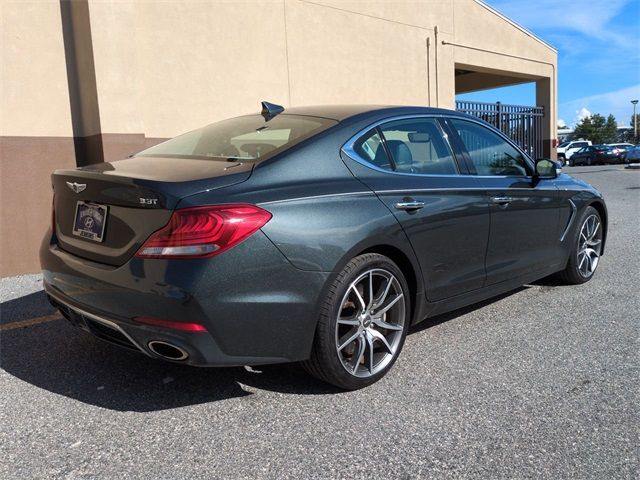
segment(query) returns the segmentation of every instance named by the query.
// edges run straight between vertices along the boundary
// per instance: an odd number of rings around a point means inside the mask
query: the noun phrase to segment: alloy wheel
[[[592,214],[586,218],[581,228],[578,242],[577,261],[578,270],[581,276],[588,278],[594,274],[598,264],[601,250],[602,240],[602,232],[601,223],[598,217]]]
[[[372,376],[383,370],[396,356],[402,341],[405,319],[405,308],[404,293],[398,279],[388,270],[377,268],[362,273],[350,284],[341,302],[336,323],[335,340],[336,352],[345,370],[356,377],[365,378]]]

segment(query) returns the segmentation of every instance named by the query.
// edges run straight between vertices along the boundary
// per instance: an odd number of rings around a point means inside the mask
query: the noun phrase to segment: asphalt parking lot
[[[38,275],[0,279],[0,478],[563,478],[640,478],[640,175],[621,166],[568,167],[566,171],[593,184],[605,193],[610,215],[608,246],[594,280],[582,286],[560,286],[546,279],[493,300],[430,320],[413,329],[393,372],[372,387],[356,392],[341,392],[312,380],[296,365],[244,369],[197,369],[158,362],[101,342],[61,321],[45,300]]]

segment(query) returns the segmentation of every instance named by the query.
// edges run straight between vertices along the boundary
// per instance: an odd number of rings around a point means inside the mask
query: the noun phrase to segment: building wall
[[[456,91],[455,68],[464,68],[478,73],[470,87],[487,88],[499,82],[537,81],[539,101],[549,109],[548,132],[555,132],[555,51],[476,0],[282,0],[260,1],[159,2],[111,0],[35,1],[0,0],[2,36],[0,157],[1,161],[0,276],[38,271],[37,248],[48,223],[50,212],[49,174],[53,169],[117,159],[167,138],[217,120],[258,110],[261,99],[288,106],[351,103],[431,105],[453,109]]]
[[[0,10],[0,276],[37,271],[37,249],[51,218],[51,201],[50,172],[56,168],[75,166],[73,135],[59,2],[51,1],[1,2]]]

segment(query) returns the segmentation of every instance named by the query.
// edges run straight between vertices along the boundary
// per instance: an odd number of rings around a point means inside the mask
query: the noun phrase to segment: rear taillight
[[[135,256],[145,258],[201,258],[215,255],[231,248],[244,240],[265,225],[272,217],[271,213],[256,206],[245,204],[222,205],[195,207],[175,210],[166,226],[152,234]]]

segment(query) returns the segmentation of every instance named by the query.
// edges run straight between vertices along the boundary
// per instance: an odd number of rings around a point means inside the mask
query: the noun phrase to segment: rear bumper
[[[118,268],[103,266],[67,253],[45,239],[40,252],[45,289],[51,300],[73,324],[107,341],[159,358],[148,346],[149,342],[158,341],[177,346],[189,355],[179,363],[201,366],[253,365],[297,361],[308,358],[316,325],[317,305],[329,273],[301,271],[292,266],[260,231],[244,242],[223,254],[206,259],[184,260],[133,259]],[[138,315],[177,322],[195,322],[205,326],[208,332],[191,332],[140,324],[132,319]]]

